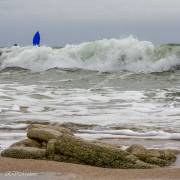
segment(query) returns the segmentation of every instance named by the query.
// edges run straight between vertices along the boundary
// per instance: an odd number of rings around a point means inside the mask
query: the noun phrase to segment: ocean
[[[76,123],[81,125],[76,134],[78,136],[83,138],[92,140],[101,139],[126,146],[130,144],[141,143],[154,148],[180,148],[180,46],[173,44],[154,45],[152,42],[141,41],[131,36],[123,39],[106,39],[83,43],[78,45],[67,45],[62,48],[54,48],[45,46],[37,47],[29,46],[23,47],[17,46],[0,48],[0,150],[2,150],[11,144],[25,137],[28,124],[33,122],[48,123]]]

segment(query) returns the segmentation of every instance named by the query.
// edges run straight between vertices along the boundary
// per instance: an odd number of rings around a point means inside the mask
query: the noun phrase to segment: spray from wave
[[[177,52],[180,52],[180,47],[175,49],[169,46],[155,47],[151,42],[145,41],[141,41],[131,36],[124,39],[109,39],[100,40],[92,42],[88,42],[77,45],[68,45],[63,48],[57,49],[52,49],[54,48],[44,46],[40,47],[13,47],[9,49],[1,49],[0,64],[0,68],[3,69],[9,67],[18,67],[28,69],[34,72],[38,72],[47,70],[53,68],[76,68],[96,71],[105,72],[111,72],[128,71],[136,73],[148,73],[157,72],[170,71],[180,66],[180,59]]]

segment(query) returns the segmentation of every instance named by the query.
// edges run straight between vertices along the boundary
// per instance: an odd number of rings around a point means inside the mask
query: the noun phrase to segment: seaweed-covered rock
[[[135,144],[135,145],[130,146],[126,151],[136,156],[141,160],[148,163],[153,164],[160,166],[164,166],[168,165],[176,160],[176,155],[175,151],[167,150],[151,149],[147,149],[140,145]]]
[[[73,134],[70,129],[62,127],[63,126],[55,125],[51,125],[37,124],[31,124],[29,127],[29,129],[35,128],[42,129],[50,129],[58,131],[61,133],[69,134],[73,135]]]
[[[73,157],[71,158],[76,159],[89,165],[99,166],[101,167],[122,168],[152,168],[153,166],[144,162],[141,162],[140,160],[128,157],[131,155],[127,152],[122,150],[117,150],[117,149],[99,146],[95,144],[67,135],[63,135],[60,139],[56,140],[54,146],[56,155],[57,154],[61,154],[63,155]]]
[[[126,151],[136,156],[140,157],[144,157],[146,154],[146,150],[142,145],[134,144],[135,145],[131,145],[128,149],[127,147]]]
[[[41,142],[43,141],[47,142],[52,139],[57,139],[62,136],[62,133],[56,130],[47,128],[31,128],[29,129],[28,130],[27,134],[28,138],[29,138],[37,140]]]
[[[10,148],[9,148],[1,152],[1,156],[14,158],[25,159],[46,159],[46,151],[47,150],[33,147],[12,147]]]
[[[55,144],[56,140],[54,139],[53,139],[49,141],[47,145],[46,155],[47,159],[56,161],[65,162],[75,163],[79,164],[83,164],[84,163],[70,156],[67,156],[60,153],[56,154],[55,148]]]
[[[7,149],[2,151],[1,155],[7,157],[33,159],[46,159],[50,160],[67,162],[97,166],[101,167],[114,168],[151,168],[169,165],[172,162],[176,159],[175,151],[167,150],[163,150],[147,149],[140,145],[133,145],[125,151],[116,146],[105,143],[98,142],[86,141],[80,138],[75,137],[70,130],[60,126],[56,125],[50,125],[34,124],[29,126],[27,134],[28,139],[22,140],[14,144]]]
[[[90,141],[90,143],[100,146],[109,148],[113,148],[118,150],[122,147],[120,145],[110,144],[104,142],[96,141],[98,140],[94,141]],[[87,140],[87,142],[88,142],[88,141]]]
[[[67,156],[60,153],[56,154],[55,147],[56,139],[53,139],[49,141],[47,145],[46,156],[48,160],[52,160],[62,162],[66,162],[80,164],[85,164],[85,163],[77,159],[70,156]]]
[[[157,165],[161,167],[168,165],[168,161],[164,160],[160,158],[154,157],[148,157],[148,159],[147,157],[145,161],[148,163]]]
[[[48,141],[47,146],[46,154],[49,159],[53,159],[53,158],[55,155],[55,145],[56,139],[52,139]]]
[[[176,155],[175,151],[168,149],[170,150],[160,150],[160,154],[161,154],[160,158],[170,161],[175,161],[176,159]]]
[[[34,147],[41,148],[41,143],[38,142],[32,139],[27,138],[27,139],[22,140],[11,145],[10,147],[18,147],[16,146],[21,147],[19,146],[28,147]]]

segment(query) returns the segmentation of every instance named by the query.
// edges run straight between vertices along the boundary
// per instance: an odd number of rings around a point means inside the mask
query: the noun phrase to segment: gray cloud
[[[93,0],[89,1],[85,0],[33,0],[29,1],[21,0],[0,0],[0,9],[1,14],[8,15],[7,18],[12,18],[18,20],[18,18],[26,17],[27,16],[31,18],[39,18],[55,20],[73,20],[71,19],[78,20],[119,20],[123,19],[130,20],[136,19],[137,20],[143,20],[150,19],[155,20],[161,18],[171,18],[179,16],[180,10],[180,1],[176,0],[115,0]]]
[[[180,32],[178,22],[180,18],[180,0],[102,0],[93,0],[89,1],[85,0],[32,0],[28,1],[24,0],[0,0],[0,20],[1,24],[0,33],[0,45],[9,44],[13,43],[15,41],[24,44],[30,44],[32,35],[37,28],[45,35],[43,36],[44,43],[54,45],[58,44],[57,35],[59,38],[59,44],[82,42],[86,40],[92,40],[100,38],[124,36],[130,34],[134,34],[141,38],[145,38],[149,40],[160,42],[169,41],[180,41],[180,37],[173,37]]]

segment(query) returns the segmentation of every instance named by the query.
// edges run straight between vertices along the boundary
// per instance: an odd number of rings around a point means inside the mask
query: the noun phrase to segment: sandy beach
[[[94,167],[90,166],[67,163],[49,161],[41,160],[21,159],[17,159],[0,157],[0,179],[35,179],[42,180],[48,179],[59,180],[63,179],[64,180],[69,179],[67,180],[73,179],[77,180],[82,179],[89,179],[87,180],[93,179],[104,180],[108,179],[119,180],[137,180],[141,179],[150,180],[180,180],[180,168],[161,168],[144,170],[116,169],[110,169]]]

